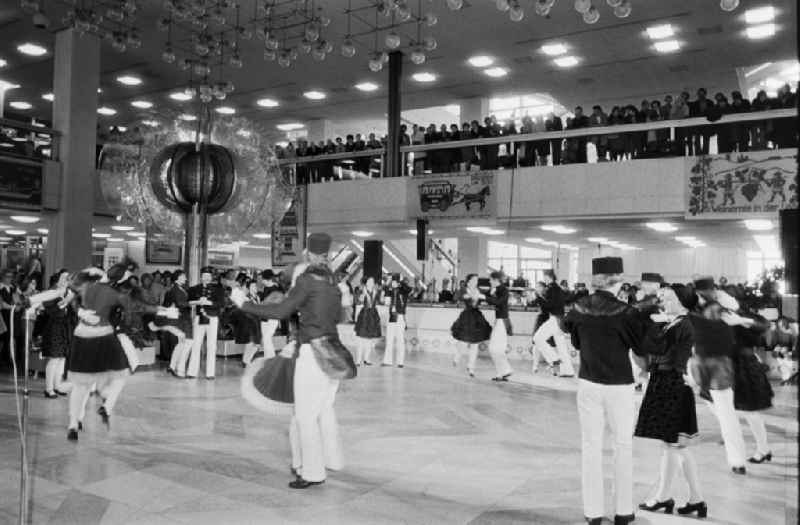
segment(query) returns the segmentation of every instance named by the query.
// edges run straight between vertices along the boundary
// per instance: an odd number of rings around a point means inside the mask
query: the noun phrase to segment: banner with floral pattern
[[[733,218],[743,216],[758,216],[773,215],[782,209],[798,207],[797,186],[797,149],[782,149],[693,157],[687,159],[688,184],[686,217],[690,219],[715,218]]]

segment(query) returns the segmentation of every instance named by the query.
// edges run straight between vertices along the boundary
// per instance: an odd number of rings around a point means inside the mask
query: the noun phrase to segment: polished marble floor
[[[582,524],[579,471],[580,459],[574,381],[519,371],[511,384],[491,383],[491,362],[481,357],[477,380],[452,367],[446,355],[412,353],[405,369],[373,367],[362,369],[358,379],[344,383],[336,402],[348,464],[343,471],[331,474],[326,485],[307,491],[289,490],[286,420],[256,413],[241,401],[237,389],[241,369],[235,360],[219,362],[216,382],[174,380],[160,369],[138,371],[123,393],[109,432],[91,415],[78,444],[65,441],[66,399],[46,400],[41,395],[42,379],[34,380],[29,435],[32,482],[31,524],[103,525],[379,524],[536,524]],[[728,474],[717,425],[705,405],[698,404],[701,434],[695,446],[712,524],[797,524],[798,457],[797,450],[796,387],[776,387],[776,406],[766,418],[774,457],[773,463],[753,466],[745,478]],[[17,523],[19,460],[15,410],[8,376],[0,380],[0,524]],[[635,499],[647,497],[658,465],[657,444],[635,439]],[[698,522],[690,519],[640,512],[635,523],[663,525]],[[676,482],[675,497],[681,503],[685,497],[685,487]],[[752,451],[752,435],[745,436]]]

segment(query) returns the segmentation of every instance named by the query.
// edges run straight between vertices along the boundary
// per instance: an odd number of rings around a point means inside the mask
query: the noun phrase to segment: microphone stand
[[[24,371],[22,390],[22,404],[20,416],[20,441],[21,445],[20,456],[20,488],[19,511],[19,525],[27,525],[29,508],[29,477],[27,455],[27,432],[29,405],[29,361],[30,339],[29,320],[24,315],[25,329],[24,358],[23,359]],[[11,308],[9,318],[9,348],[12,359],[16,365],[15,312],[17,308],[16,305]],[[15,384],[17,371],[14,366]]]

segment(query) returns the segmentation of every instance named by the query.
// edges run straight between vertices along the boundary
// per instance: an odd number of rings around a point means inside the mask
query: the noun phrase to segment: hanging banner
[[[302,261],[306,238],[307,210],[307,185],[298,185],[295,189],[295,194],[289,208],[280,221],[273,222],[271,238],[271,258],[273,267],[281,267],[298,263]]]
[[[412,219],[477,219],[494,218],[496,214],[496,199],[495,182],[496,174],[493,170],[461,173],[415,176],[409,179],[408,190],[408,216]]]
[[[715,218],[735,218],[741,216],[754,216],[773,215],[782,209],[798,207],[797,192],[797,149],[782,149],[687,158],[687,179],[688,185],[686,218],[692,219]]]

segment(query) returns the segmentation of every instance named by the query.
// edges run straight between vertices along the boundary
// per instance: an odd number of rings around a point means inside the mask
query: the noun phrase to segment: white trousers
[[[218,329],[219,321],[219,317],[208,317],[209,324],[199,324],[199,318],[195,317],[193,324],[193,342],[187,371],[187,375],[197,377],[199,372],[201,356],[201,351],[204,339],[206,339],[206,377],[211,378],[215,377],[215,371]]]
[[[394,352],[396,344],[396,365],[403,366],[406,352],[405,339],[405,333],[406,325],[404,315],[398,315],[397,321],[387,323],[386,342],[383,364],[388,365],[394,364]]]
[[[300,347],[294,375],[294,413],[289,432],[292,455],[292,464],[306,481],[323,481],[326,477],[326,467],[335,470],[340,470],[344,463],[334,408],[334,403],[339,381],[332,379],[324,373],[317,363],[310,346],[306,344]]]
[[[560,360],[559,370],[561,375],[574,375],[575,373],[569,349],[564,332],[560,328],[557,317],[551,315],[536,331],[533,337],[534,347],[534,367],[538,362],[537,351],[542,355],[549,364],[552,364],[556,359]],[[553,352],[552,348],[547,341],[552,336],[557,348],[557,355]]]
[[[712,410],[717,418],[719,423],[721,432],[725,447],[728,464],[732,467],[740,467],[745,465],[745,456],[746,450],[740,423],[734,407],[734,394],[732,388],[721,390],[709,390],[713,403]]]
[[[470,373],[474,373],[474,371],[477,360],[479,350],[479,346],[478,342],[473,344],[466,344],[466,348],[468,353],[468,358],[467,369]],[[453,365],[457,366],[461,359],[461,343],[457,343],[454,348],[453,361]]]
[[[377,339],[362,338],[358,336],[357,340],[355,361],[356,365],[360,365],[366,362],[370,362],[371,354],[377,342]]]
[[[180,377],[185,377],[187,363],[193,344],[193,339],[181,339],[176,345],[173,351],[170,361],[170,368]]]
[[[273,343],[272,338],[279,325],[279,321],[270,319],[270,320],[260,322],[261,333],[262,337],[262,348],[264,355],[264,357],[268,359],[275,356],[276,352]]]
[[[495,321],[489,341],[489,352],[496,369],[496,376],[501,377],[511,374],[513,371],[510,365],[506,352],[508,344],[508,336],[505,324],[501,318]]]
[[[606,425],[610,428],[614,453],[614,477],[615,513],[619,515],[628,515],[633,513],[632,478],[632,441],[635,417],[634,402],[634,384],[609,385],[594,383],[580,378],[576,397],[581,430],[582,454],[582,489],[584,516],[595,519],[604,515],[603,441]]]

